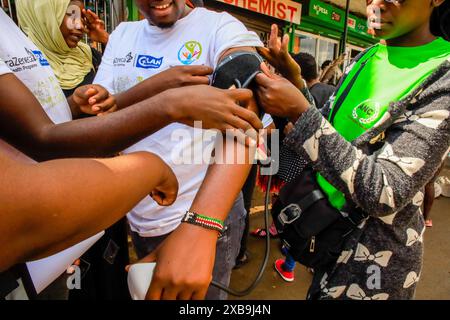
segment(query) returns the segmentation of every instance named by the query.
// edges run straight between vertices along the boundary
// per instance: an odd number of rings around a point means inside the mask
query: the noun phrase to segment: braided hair
[[[440,6],[435,8],[432,14],[430,21],[430,27],[431,31],[435,36],[439,36],[448,41],[450,41],[450,0],[445,0]]]

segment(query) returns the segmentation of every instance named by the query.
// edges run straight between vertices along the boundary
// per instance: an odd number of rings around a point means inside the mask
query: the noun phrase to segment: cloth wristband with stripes
[[[196,212],[187,211],[181,222],[189,223],[192,224],[196,225],[209,229],[215,230],[219,232],[221,235],[224,229],[224,222],[218,219],[209,217],[195,213]]]

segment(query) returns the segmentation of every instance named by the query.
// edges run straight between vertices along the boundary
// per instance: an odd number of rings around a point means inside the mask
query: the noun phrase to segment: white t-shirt
[[[0,59],[0,75],[3,75],[8,73],[12,73],[12,72],[6,65],[3,60]]]
[[[10,72],[14,73],[16,77],[23,82],[39,101],[49,117],[55,123],[62,123],[72,120],[70,108],[55,76],[48,62],[43,54],[26,36],[14,23],[1,8],[0,10],[0,75]]]
[[[218,13],[202,8],[197,8],[170,28],[162,29],[151,25],[146,21],[121,23],[111,35],[100,67],[94,82],[103,86],[113,93],[123,92],[140,82],[173,66],[184,65],[206,65],[214,68],[223,52],[234,47],[263,45],[256,34],[247,30],[241,22],[226,13]],[[214,141],[210,135],[205,139],[201,137],[205,130],[194,129],[176,122],[164,128],[127,149],[126,152],[145,151],[156,153],[169,164],[174,171],[179,181],[179,193],[176,202],[170,207],[159,207],[149,196],[140,202],[128,215],[132,230],[144,237],[159,236],[173,231],[180,223],[182,217],[189,208],[205,176],[208,164],[200,159],[205,154],[208,160]],[[194,164],[180,164],[180,157],[183,153],[196,158]]]

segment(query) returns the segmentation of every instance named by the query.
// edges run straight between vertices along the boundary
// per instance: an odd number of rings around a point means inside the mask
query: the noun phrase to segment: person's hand
[[[345,60],[347,55],[345,52],[343,53],[335,60],[335,64],[338,66],[340,66]]]
[[[264,63],[261,67],[263,73],[257,74],[256,81],[259,86],[257,90],[257,96],[259,105],[268,113],[275,116],[288,118],[293,123],[295,123],[299,116],[309,108],[310,104],[298,88],[286,79],[272,73]]]
[[[283,132],[286,137],[294,128],[294,124],[292,122],[288,122],[284,128]]]
[[[143,81],[141,85],[145,85],[145,83],[148,83],[148,88],[156,94],[164,91],[168,89],[196,85],[209,85],[209,80],[208,75],[212,74],[213,69],[207,66],[201,65],[193,65],[191,66],[175,66],[168,69],[148,79]]]
[[[89,37],[92,41],[99,42],[106,45],[109,39],[109,35],[105,29],[105,24],[95,13],[90,10],[83,9],[82,11],[86,24],[86,32]]]
[[[170,167],[161,159],[160,167],[156,169],[154,165],[154,169],[161,174],[161,178],[159,183],[150,194],[151,198],[157,202],[161,206],[169,206],[173,204],[176,200],[178,193],[178,181],[174,173]]]
[[[301,75],[301,68],[292,57],[289,53],[288,49],[289,41],[289,35],[285,34],[282,40],[278,37],[278,27],[276,24],[272,24],[271,32],[268,44],[268,48],[262,47],[258,47],[257,49],[260,55],[271,65],[280,73],[286,78],[292,82],[297,88],[302,89],[304,85]]]
[[[174,120],[193,127],[195,121],[202,121],[202,129],[217,129],[223,132],[229,130],[242,129],[246,134],[253,133],[253,136],[255,131],[263,128],[263,124],[255,113],[247,109],[253,96],[252,91],[247,89],[235,89],[225,90],[203,85],[198,85],[168,90],[163,93],[167,105]]]
[[[146,300],[201,300],[205,298],[207,291],[212,279],[218,233],[213,230],[209,230],[198,226],[182,223],[157,249],[137,263],[156,262],[152,280],[146,296]]]
[[[182,87],[186,86],[197,85],[209,85],[209,80],[208,75],[212,75],[213,69],[207,66],[201,65],[193,65],[191,66],[175,66],[168,69],[162,72],[155,76],[160,81],[165,85],[165,89]]]
[[[77,88],[72,96],[72,99],[77,106],[80,112],[87,114],[94,115],[102,115],[116,111],[117,111],[117,107],[115,98],[103,87],[99,85],[86,85]]]

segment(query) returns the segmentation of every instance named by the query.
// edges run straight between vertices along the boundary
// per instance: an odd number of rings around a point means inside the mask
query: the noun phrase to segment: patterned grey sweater
[[[350,144],[326,121],[329,111],[329,104],[322,110],[323,115],[315,108],[311,108],[300,117],[293,130],[283,142],[305,159],[352,202],[371,216],[355,231],[346,243],[341,256],[331,270],[322,270],[316,275],[310,292],[322,299],[356,299],[360,300],[407,299],[413,298],[422,267],[424,223],[420,208],[424,197],[424,186],[432,178],[449,151],[450,139],[450,59],[445,62],[418,88],[403,100],[391,103],[387,113],[375,126]]]

